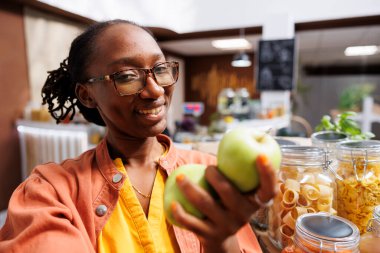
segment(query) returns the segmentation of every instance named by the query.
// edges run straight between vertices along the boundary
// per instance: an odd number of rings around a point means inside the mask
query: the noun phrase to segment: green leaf
[[[340,114],[337,116],[338,118],[343,120],[349,117],[356,116],[356,112],[351,111],[348,111],[344,112]]]
[[[359,135],[361,134],[361,130],[360,127],[357,122],[351,119],[344,119],[346,120],[341,120],[340,123],[341,129],[344,133],[348,133],[348,134],[353,136],[355,135]]]
[[[375,134],[371,132],[367,132],[363,133],[363,134],[366,140],[367,139],[371,139],[375,137]]]

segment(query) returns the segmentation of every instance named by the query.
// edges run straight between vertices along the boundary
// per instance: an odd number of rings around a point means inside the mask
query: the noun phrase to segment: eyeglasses
[[[94,83],[98,81],[105,81],[112,80],[116,90],[120,96],[130,95],[142,92],[146,84],[146,80],[148,75],[152,73],[154,79],[158,85],[162,87],[166,87],[174,84],[178,79],[179,63],[174,61],[172,62],[166,62],[160,63],[150,69],[127,69],[123,70],[107,75],[95,78],[91,78],[86,81],[86,83]]]

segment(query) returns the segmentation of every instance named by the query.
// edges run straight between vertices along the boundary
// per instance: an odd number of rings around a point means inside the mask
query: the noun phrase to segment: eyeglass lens
[[[118,72],[120,73],[115,74],[113,78],[115,83],[116,88],[121,95],[129,95],[137,93],[143,90],[145,86],[146,78],[146,70],[138,69],[128,70]],[[169,86],[173,84],[177,81],[178,75],[178,68],[176,63],[163,63],[158,65],[152,69],[153,74],[158,85],[162,87]]]

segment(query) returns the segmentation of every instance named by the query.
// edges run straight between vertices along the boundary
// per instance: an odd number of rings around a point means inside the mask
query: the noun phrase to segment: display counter
[[[192,146],[192,149],[208,153],[215,155],[217,154],[218,144],[220,143],[217,141],[213,141],[211,142],[198,142],[190,144],[188,144]],[[310,138],[296,137],[275,137],[275,138],[281,146],[282,143],[286,145],[287,144],[294,144],[304,146],[310,146],[311,142]]]

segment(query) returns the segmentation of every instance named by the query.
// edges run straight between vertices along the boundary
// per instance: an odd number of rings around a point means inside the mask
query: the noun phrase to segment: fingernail
[[[176,212],[177,210],[177,203],[173,201],[171,204],[171,208],[172,212]]]
[[[269,164],[269,160],[267,156],[263,154],[260,154],[257,158],[258,163],[259,163],[264,166],[268,165]]]
[[[176,181],[178,182],[182,182],[185,178],[185,175],[183,174],[178,174],[176,177]]]

